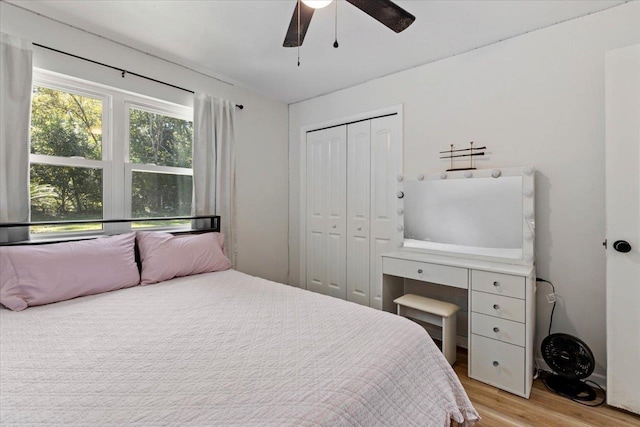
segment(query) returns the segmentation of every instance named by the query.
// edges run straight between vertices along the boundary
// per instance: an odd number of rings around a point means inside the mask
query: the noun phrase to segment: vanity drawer
[[[512,345],[474,334],[472,334],[471,339],[470,360],[470,377],[519,395],[525,395],[525,349],[521,347]]]
[[[524,347],[525,345],[525,324],[478,313],[471,313],[471,321],[472,333],[504,342]]]
[[[383,257],[383,274],[396,276],[433,283],[442,284],[454,287],[468,289],[468,270],[464,268],[447,266],[397,258]]]
[[[525,299],[525,277],[475,270],[472,270],[471,275],[471,286],[472,290],[479,291],[516,298]]]
[[[525,322],[525,300],[501,296],[482,292],[472,291],[471,293],[472,303],[471,301],[472,312],[479,313],[523,323]]]

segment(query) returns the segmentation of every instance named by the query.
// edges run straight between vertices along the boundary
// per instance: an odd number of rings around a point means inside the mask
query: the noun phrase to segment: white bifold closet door
[[[364,305],[369,305],[370,278],[370,219],[371,174],[370,145],[371,121],[368,120],[348,125],[347,132],[347,227],[347,299]]]
[[[382,261],[381,254],[398,249],[398,243],[403,241],[404,232],[397,229],[398,223],[397,200],[396,196],[398,185],[397,176],[402,174],[402,155],[401,122],[399,116],[395,115],[371,120],[371,191],[370,208],[371,216],[370,233],[371,237],[370,252],[370,277],[369,306],[378,309],[382,309]]]
[[[307,133],[307,202],[306,267],[307,289],[381,309],[381,253],[393,251],[402,234],[396,230],[397,219],[395,192],[397,184],[396,177],[401,171],[400,123],[397,116],[389,116]]]
[[[346,298],[346,238],[345,234],[346,222],[346,125],[307,133],[307,235],[306,244],[307,248],[306,261],[307,289],[344,299]]]

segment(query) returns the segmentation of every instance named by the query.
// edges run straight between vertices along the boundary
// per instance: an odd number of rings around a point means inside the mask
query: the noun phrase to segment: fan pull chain
[[[337,35],[338,15],[338,0],[335,0],[335,40],[333,46],[334,48],[338,48],[339,46],[337,39]]]
[[[298,0],[298,5],[297,10],[298,20],[297,41],[297,65],[299,68],[300,64],[300,27],[301,29],[300,22],[300,21],[301,0]]]

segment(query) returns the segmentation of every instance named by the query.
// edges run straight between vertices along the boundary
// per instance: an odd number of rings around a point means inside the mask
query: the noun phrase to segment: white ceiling
[[[340,48],[334,49],[334,5],[316,11],[301,49],[301,66],[297,68],[297,49],[281,47],[297,0],[165,1],[102,1],[58,0],[54,1],[8,0],[14,4],[144,51],[185,65],[226,81],[249,88],[272,98],[292,103],[351,86],[382,76],[448,57],[508,38],[624,3],[611,0],[556,0],[438,1],[399,0],[395,2],[416,16],[416,22],[403,32],[396,34],[343,0],[338,3],[338,33]]]

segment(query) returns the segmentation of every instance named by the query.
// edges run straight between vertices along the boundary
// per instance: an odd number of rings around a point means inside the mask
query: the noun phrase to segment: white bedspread
[[[478,417],[450,366],[421,327],[402,317],[228,270],[173,280],[155,285],[127,289],[14,312],[0,308],[0,422],[4,425],[54,424],[59,425],[117,425],[126,424],[207,426],[211,425],[328,426],[350,425],[447,426],[450,419],[471,425]]]

